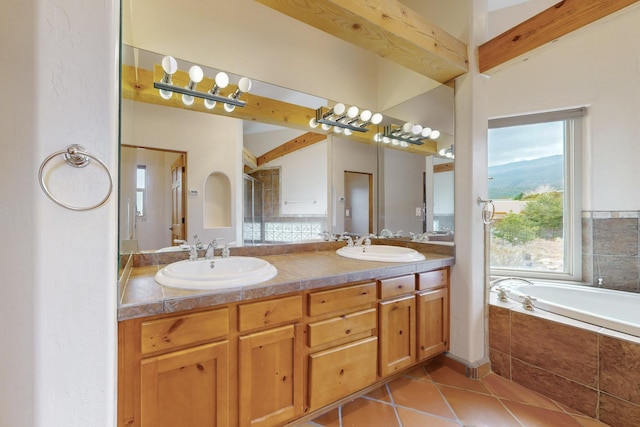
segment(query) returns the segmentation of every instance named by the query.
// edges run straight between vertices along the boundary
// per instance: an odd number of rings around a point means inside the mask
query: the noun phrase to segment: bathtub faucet
[[[526,294],[523,298],[522,305],[524,309],[531,311],[533,311],[535,306],[534,303],[537,299]]]
[[[491,281],[490,287],[492,288],[496,285],[505,281],[512,280],[520,281],[525,283],[529,285],[534,285],[534,283],[526,279],[517,277],[505,277],[494,280],[492,283]]]

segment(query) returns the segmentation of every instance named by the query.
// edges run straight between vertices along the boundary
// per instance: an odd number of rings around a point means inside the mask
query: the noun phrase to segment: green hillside
[[[512,199],[522,193],[531,192],[543,186],[547,186],[552,189],[559,190],[563,189],[563,162],[561,154],[528,161],[515,162],[497,166],[489,167],[489,178],[488,190],[489,198],[494,199]]]

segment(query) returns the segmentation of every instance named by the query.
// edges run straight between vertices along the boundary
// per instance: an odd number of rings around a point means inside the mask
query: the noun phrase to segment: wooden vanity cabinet
[[[119,426],[166,427],[179,425],[218,426],[229,426],[230,391],[229,312],[228,307],[205,312],[185,314],[150,320],[133,319],[119,324]]]
[[[376,300],[376,282],[362,284],[310,293],[308,297],[307,313],[310,317],[307,329],[307,342],[309,350],[308,363],[308,408],[313,411],[336,401],[376,382],[377,350],[377,338],[375,334],[377,323],[375,304]]]
[[[417,294],[417,332],[418,360],[424,360],[449,350],[449,268],[422,273],[417,275],[417,286],[419,290]]]
[[[438,270],[379,280],[234,303],[209,309],[123,321],[119,323],[119,362],[118,427],[207,426],[273,427],[286,424],[383,381],[391,375],[447,350],[449,346],[449,271],[447,267]]]
[[[300,320],[302,316],[302,295],[243,304],[238,307],[238,323],[240,333],[257,328],[259,330],[239,336],[238,373],[239,413],[239,423],[241,427],[257,426],[264,427],[281,425],[301,415],[303,411],[303,373],[304,369],[303,342],[304,328]]]

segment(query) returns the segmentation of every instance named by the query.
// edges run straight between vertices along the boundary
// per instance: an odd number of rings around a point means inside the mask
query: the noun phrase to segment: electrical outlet
[[[415,213],[416,211],[416,216],[420,217],[421,215],[422,217],[422,208],[418,207],[416,207]]]

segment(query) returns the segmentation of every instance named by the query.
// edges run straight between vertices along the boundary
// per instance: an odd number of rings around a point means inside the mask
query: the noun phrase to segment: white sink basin
[[[167,252],[171,252],[188,251],[190,246],[186,245],[181,245],[179,246],[172,246],[166,247],[156,250],[156,252],[161,253]]]
[[[370,246],[346,246],[341,248],[336,251],[338,255],[354,259],[372,261],[395,262],[411,262],[425,260],[425,256],[422,254],[410,248],[384,245],[374,245]]]
[[[240,257],[216,258],[211,260],[201,259],[194,261],[186,260],[173,263],[166,266],[155,275],[155,280],[162,285],[176,288],[200,290],[205,289],[220,289],[257,284],[269,280],[277,275],[277,269],[271,264],[259,258]]]

